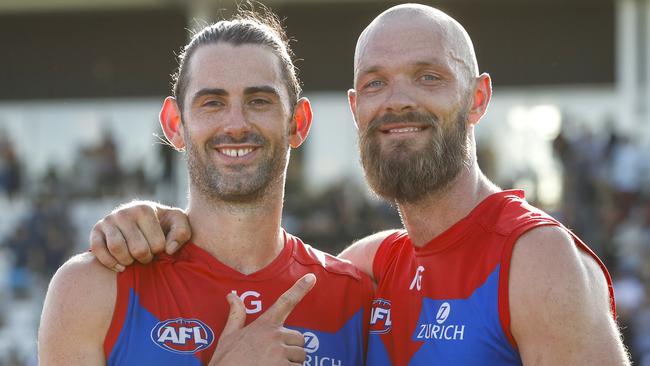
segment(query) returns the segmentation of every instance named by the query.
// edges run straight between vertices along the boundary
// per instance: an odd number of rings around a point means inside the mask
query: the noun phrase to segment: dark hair
[[[182,112],[185,93],[188,83],[186,66],[195,51],[201,46],[223,42],[229,43],[235,46],[245,44],[268,46],[280,58],[283,77],[288,91],[291,105],[295,104],[301,92],[301,87],[297,74],[297,70],[292,61],[293,53],[289,46],[289,41],[278,17],[270,10],[259,3],[260,10],[254,9],[249,3],[251,10],[239,7],[236,14],[229,20],[222,20],[207,26],[195,33],[178,57],[179,69],[172,75],[173,87],[173,94]]]

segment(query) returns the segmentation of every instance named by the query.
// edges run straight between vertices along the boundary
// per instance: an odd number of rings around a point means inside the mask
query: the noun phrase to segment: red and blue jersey
[[[305,337],[306,365],[364,365],[370,305],[373,291],[371,280],[350,264],[312,248],[290,234],[285,233],[285,244],[281,253],[271,264],[257,272],[245,275],[225,265],[196,245],[189,243],[173,255],[160,254],[152,264],[134,264],[117,276],[117,296],[113,318],[104,341],[104,350],[108,365],[207,365],[212,356],[229,313],[226,295],[234,291],[243,301],[247,312],[247,325],[274,304],[277,298],[305,274],[314,273],[318,279],[316,285],[295,308],[285,321],[285,327],[300,331]]]
[[[473,209],[470,214],[422,247],[414,247],[405,231],[397,231],[384,240],[378,249],[373,264],[373,271],[378,284],[371,314],[367,362],[368,366],[407,365],[452,365],[475,366],[497,365],[502,366],[522,364],[510,327],[508,295],[508,277],[512,250],[518,238],[527,231],[540,226],[551,225],[562,227],[555,219],[526,203],[522,191],[505,191],[491,195]],[[611,280],[605,267],[591,250],[576,235],[571,234],[577,247],[594,257],[600,265],[610,286],[610,299],[613,313],[614,307]]]

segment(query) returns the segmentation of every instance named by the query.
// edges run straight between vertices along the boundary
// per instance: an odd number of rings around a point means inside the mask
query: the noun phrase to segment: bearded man
[[[310,247],[281,228],[285,178],[290,149],[299,147],[307,136],[312,118],[309,100],[299,97],[300,88],[284,32],[273,13],[242,12],[234,18],[209,25],[193,36],[181,54],[179,70],[174,78],[174,95],[165,99],[160,115],[160,124],[170,144],[187,155],[190,186],[187,216],[192,227],[191,242],[172,255],[162,253],[149,265],[134,265],[118,274],[100,265],[89,252],[72,258],[57,271],[49,286],[39,331],[39,356],[41,365],[282,365],[323,364],[324,360],[341,365],[364,365],[372,286],[370,279],[352,265]]]

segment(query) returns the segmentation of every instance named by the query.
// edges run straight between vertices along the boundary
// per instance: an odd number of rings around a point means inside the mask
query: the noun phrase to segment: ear
[[[483,73],[476,79],[472,95],[472,106],[468,118],[469,122],[473,125],[476,125],[487,111],[489,103],[491,99],[492,91],[490,74]]]
[[[303,97],[298,100],[294,109],[291,132],[289,139],[290,146],[293,148],[299,147],[305,140],[309,132],[311,126],[313,114],[312,113],[311,105],[308,99]]]
[[[348,100],[354,123],[355,123],[355,126],[358,130],[358,124],[356,115],[356,90],[354,89],[349,89],[347,93],[348,95]]]
[[[177,150],[181,150],[185,148],[184,138],[182,132],[182,123],[180,110],[176,100],[170,96],[165,99],[159,115],[160,124],[167,139]]]

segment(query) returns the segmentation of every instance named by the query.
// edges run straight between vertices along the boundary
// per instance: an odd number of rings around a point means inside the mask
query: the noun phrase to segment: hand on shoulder
[[[103,265],[117,271],[123,271],[126,266],[130,265],[135,261],[142,263],[149,263],[155,255],[164,251],[171,255],[191,238],[191,229],[188,218],[183,210],[149,201],[134,201],[118,207],[95,224],[90,234],[90,245],[92,252]]]

